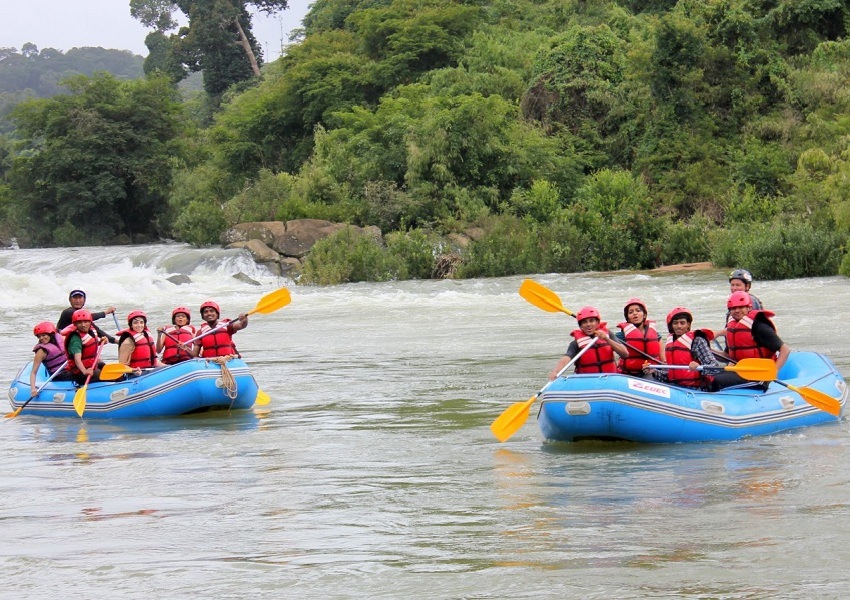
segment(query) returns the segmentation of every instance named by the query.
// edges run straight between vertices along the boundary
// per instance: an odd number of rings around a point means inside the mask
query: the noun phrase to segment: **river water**
[[[263,295],[285,285],[292,293],[292,304],[270,315],[254,315],[235,339],[272,403],[264,411],[139,422],[105,422],[20,416],[0,423],[3,595],[10,598],[118,597],[125,598],[410,598],[840,598],[850,590],[845,544],[850,537],[850,442],[846,421],[738,442],[667,445],[612,443],[551,444],[541,441],[534,417],[506,444],[493,440],[488,426],[506,407],[535,393],[567,344],[572,318],[535,309],[516,294],[523,277],[302,287],[267,274],[241,252],[164,246],[0,252],[3,387],[31,355],[33,323],[57,318],[71,288],[86,289],[90,310],[115,305],[120,315],[143,307],[152,326],[168,322],[172,307],[215,299],[229,318],[252,308]],[[597,305],[606,321],[617,324],[626,298],[640,296],[660,321],[675,304],[691,307],[698,327],[720,327],[728,288],[723,271],[712,270],[670,274],[550,274],[533,277],[559,294],[566,308]],[[839,277],[756,283],[753,291],[776,313],[780,334],[791,347],[827,353],[845,375],[850,374],[850,340],[834,325],[850,322],[850,280]],[[180,287],[165,280],[179,272],[193,281]],[[241,271],[259,282],[256,286],[231,277]],[[115,346],[110,346],[105,359],[115,361]],[[115,330],[109,318],[98,325]]]

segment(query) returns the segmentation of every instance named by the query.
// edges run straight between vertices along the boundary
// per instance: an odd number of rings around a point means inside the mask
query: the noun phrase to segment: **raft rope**
[[[231,399],[231,407],[238,394],[237,384],[232,374],[225,364],[235,356],[233,355],[211,358],[211,363],[220,364],[222,376],[222,387],[224,388],[226,396]]]

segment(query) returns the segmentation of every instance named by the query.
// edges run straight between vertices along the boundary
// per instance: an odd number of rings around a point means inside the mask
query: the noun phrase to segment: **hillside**
[[[845,91],[850,68],[850,8],[845,3],[741,0],[691,2],[662,0],[568,1],[316,0],[304,21],[303,37],[257,79],[234,86],[214,104],[215,114],[182,133],[168,186],[158,188],[167,204],[161,221],[149,220],[159,233],[197,244],[216,243],[222,230],[236,222],[314,218],[381,228],[384,246],[343,237],[321,243],[305,264],[304,280],[328,282],[378,278],[435,276],[434,262],[451,255],[456,277],[489,276],[535,272],[654,268],[662,265],[710,261],[717,266],[747,266],[758,279],[850,273],[846,250],[850,226],[850,100]],[[191,114],[203,113],[197,102],[184,107]],[[38,190],[21,190],[34,200]]]

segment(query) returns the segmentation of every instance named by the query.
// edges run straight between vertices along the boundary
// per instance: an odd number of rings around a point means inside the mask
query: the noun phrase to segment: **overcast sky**
[[[130,16],[129,0],[0,0],[0,47],[13,47],[20,50],[24,43],[31,42],[40,49],[50,47],[64,52],[73,47],[90,46],[129,50],[144,57],[148,53],[144,40],[149,31]],[[287,45],[289,31],[299,27],[308,7],[312,0],[290,0],[288,9],[272,17],[259,14],[253,16],[253,30],[267,61],[275,60],[280,54],[281,40]]]

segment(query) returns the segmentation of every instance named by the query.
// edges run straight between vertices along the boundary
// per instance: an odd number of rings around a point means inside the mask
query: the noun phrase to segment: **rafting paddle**
[[[22,405],[12,412],[5,415],[5,418],[13,418],[19,415],[29,402],[36,398],[45,387],[61,372],[65,370],[64,364],[54,372]]]
[[[798,393],[806,402],[817,408],[835,416],[840,416],[841,410],[841,405],[839,400],[815,389],[808,387],[799,387],[779,380],[775,377],[769,380],[771,380],[784,387]],[[734,360],[726,354],[715,352],[715,355],[722,354],[722,358],[736,364]],[[747,361],[753,359],[743,359]]]
[[[696,368],[697,371],[717,371],[721,370],[735,372],[744,379],[752,381],[771,381],[776,379],[777,373],[776,363],[773,360],[764,358],[746,358],[733,365],[721,366],[705,365],[701,365]],[[689,369],[689,365],[653,365],[652,368],[657,369],[669,370],[674,369]]]
[[[247,313],[246,316],[256,313],[267,314],[274,312],[287,305],[291,302],[291,297],[289,291],[284,287],[263,296],[254,308]],[[227,327],[229,323],[224,323],[212,329],[185,342],[184,345],[188,345],[205,336]]]
[[[105,365],[102,369],[100,375],[100,380],[105,381],[112,381],[117,379],[126,374],[134,373],[136,369],[122,363],[111,363]]]
[[[86,397],[87,387],[98,364],[101,353],[105,344],[100,344],[96,353],[92,367],[92,372],[88,375],[82,388],[78,389],[73,398],[73,406],[78,415],[82,418],[86,405]]]
[[[807,402],[813,406],[839,418],[841,411],[841,405],[839,400],[815,389],[807,387],[800,387],[775,379],[776,383],[798,393]]]
[[[555,378],[547,384],[527,401],[515,403],[506,409],[491,425],[491,432],[499,441],[504,442],[516,433],[527,420],[532,405],[539,395],[543,393],[546,389],[584,354],[588,350],[600,339],[595,337],[575,355],[557,374]]]
[[[558,295],[548,288],[530,279],[524,280],[519,289],[519,294],[530,303],[548,312],[562,312],[577,319],[576,314],[563,306]],[[660,360],[642,351],[626,341],[615,336],[612,336],[615,340],[649,360],[659,364],[663,364]]]

